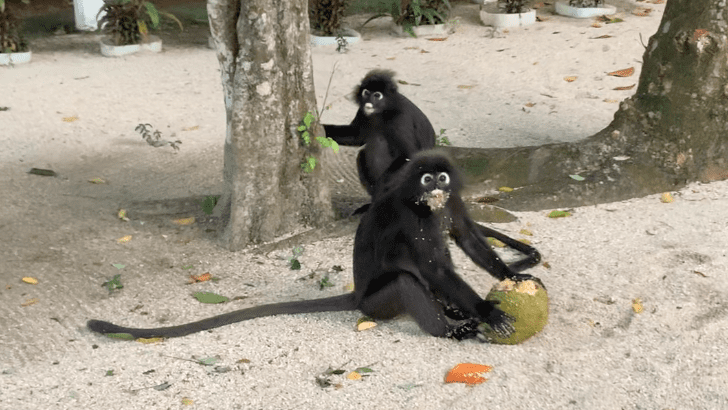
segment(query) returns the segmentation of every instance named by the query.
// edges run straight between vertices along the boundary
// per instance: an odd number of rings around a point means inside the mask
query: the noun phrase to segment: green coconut
[[[480,329],[488,342],[499,344],[517,344],[526,340],[542,330],[548,321],[548,295],[545,288],[538,283],[530,280],[518,282],[507,279],[494,285],[485,300],[501,302],[498,307],[507,314],[514,318],[513,326],[516,330],[508,337],[501,337],[486,324],[481,324]]]

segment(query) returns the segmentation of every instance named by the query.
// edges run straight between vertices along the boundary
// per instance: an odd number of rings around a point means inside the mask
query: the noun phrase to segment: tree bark
[[[636,95],[622,102],[611,124],[595,135],[578,142],[519,148],[477,150],[452,148],[450,153],[477,185],[489,188],[500,186],[522,187],[500,203],[509,209],[527,210],[584,205],[625,199],[679,188],[691,181],[710,181],[728,178],[728,26],[728,14],[725,0],[668,0],[659,30],[649,40],[643,58],[643,66]],[[573,180],[570,175],[580,175],[584,181]]]
[[[238,250],[250,244],[269,241],[302,225],[318,226],[332,219],[330,193],[320,163],[312,173],[304,173],[301,166],[306,156],[319,153],[315,146],[303,147],[297,128],[307,112],[315,112],[315,103],[307,5],[307,0],[208,0],[208,9],[211,31],[218,52],[227,118],[227,131],[224,150],[224,173],[225,191],[216,208],[216,214],[228,219],[222,240],[229,249]]]

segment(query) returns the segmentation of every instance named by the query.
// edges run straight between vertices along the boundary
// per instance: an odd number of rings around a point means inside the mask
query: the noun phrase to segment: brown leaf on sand
[[[445,381],[447,383],[465,383],[472,386],[473,385],[480,384],[488,380],[486,378],[481,376],[481,374],[489,372],[493,369],[491,366],[469,363],[460,363],[450,370],[446,376]]]
[[[445,38],[427,38],[428,41],[445,41],[447,40],[446,36]]]
[[[592,37],[592,39],[605,39],[614,37],[610,35],[605,35],[607,34],[595,37]]]
[[[567,82],[572,82],[576,81],[578,77],[576,76],[568,76],[563,78]]]
[[[614,71],[607,74],[611,76],[622,77],[628,77],[634,74],[635,70],[632,66],[630,68]]]
[[[633,9],[632,14],[637,16],[644,17],[649,16],[652,10],[653,9],[647,8],[638,8],[634,10]]]
[[[635,86],[635,84],[631,84],[633,85],[625,86],[616,87],[612,90],[624,91],[622,90],[630,90],[634,88]]]

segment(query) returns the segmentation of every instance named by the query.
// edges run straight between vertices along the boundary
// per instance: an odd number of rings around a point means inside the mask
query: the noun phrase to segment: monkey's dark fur
[[[128,328],[97,320],[90,320],[87,327],[99,333],[127,333],[135,337],[176,337],[254,318],[273,315],[331,311],[358,310],[376,319],[389,319],[401,314],[410,314],[424,331],[434,336],[461,339],[478,336],[478,324],[485,322],[504,336],[513,332],[511,318],[498,309],[495,303],[482,299],[454,270],[445,236],[449,235],[472,260],[500,280],[508,278],[518,281],[535,278],[517,271],[537,264],[541,257],[536,250],[520,243],[529,250],[526,258],[508,268],[486,242],[486,235],[505,241],[515,241],[500,233],[480,226],[471,220],[460,197],[461,180],[448,160],[439,154],[423,152],[386,173],[371,207],[363,216],[355,236],[354,253],[354,275],[355,289],[352,293],[321,299],[280,303],[247,308],[184,325],[152,329]]]
[[[386,70],[371,70],[354,90],[359,109],[350,125],[324,125],[326,136],[335,140],[338,144],[348,146],[365,146],[356,159],[360,181],[372,196],[376,182],[398,157],[411,158],[419,151],[430,149],[435,146],[435,132],[430,122],[423,112],[407,98],[398,92],[397,86],[393,78],[394,72]]]

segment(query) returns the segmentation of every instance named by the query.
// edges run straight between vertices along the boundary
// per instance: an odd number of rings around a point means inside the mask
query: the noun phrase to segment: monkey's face
[[[371,91],[367,89],[363,89],[359,98],[360,107],[366,116],[370,116],[374,114],[381,113],[384,109],[386,102],[384,93],[380,91]]]
[[[420,197],[418,203],[425,204],[434,212],[444,208],[450,196],[450,175],[446,172],[436,172],[432,173],[425,173],[421,175],[420,182],[420,187],[424,192]]]

